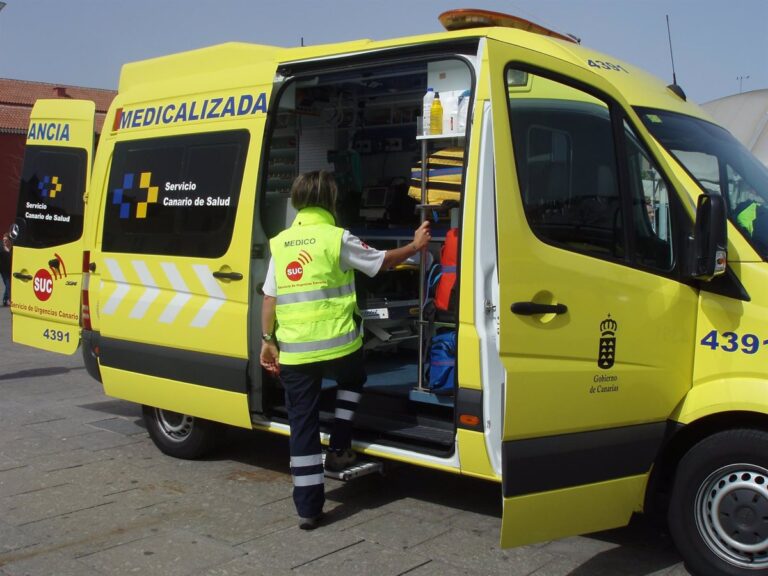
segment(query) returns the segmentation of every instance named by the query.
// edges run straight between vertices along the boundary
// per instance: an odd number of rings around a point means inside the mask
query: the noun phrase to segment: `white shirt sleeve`
[[[356,269],[371,277],[375,276],[381,268],[384,259],[385,251],[374,249],[363,242],[357,237],[345,230],[342,237],[342,244],[340,254],[340,268],[345,272],[351,269]]]
[[[273,297],[277,296],[275,272],[274,259],[270,257],[268,268],[263,287],[263,291],[265,295]]]

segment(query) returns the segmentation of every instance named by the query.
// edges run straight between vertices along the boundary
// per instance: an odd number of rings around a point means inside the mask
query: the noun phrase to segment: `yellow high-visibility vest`
[[[754,223],[757,216],[757,209],[758,205],[757,202],[753,202],[738,213],[736,217],[738,223],[748,232],[751,237],[754,233]]]
[[[355,321],[356,297],[353,270],[343,272],[340,267],[340,257],[343,229],[335,226],[333,216],[324,209],[314,207],[301,210],[290,227],[271,240],[270,244],[274,265],[277,289],[276,316],[277,320],[276,337],[280,351],[280,363],[294,365],[334,359],[350,354],[362,346],[361,332]]]

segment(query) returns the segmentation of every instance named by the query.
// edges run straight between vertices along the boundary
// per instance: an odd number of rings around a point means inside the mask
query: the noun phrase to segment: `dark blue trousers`
[[[344,357],[327,361],[297,365],[281,365],[280,377],[284,388],[290,428],[290,451],[294,501],[299,516],[306,518],[317,516],[322,510],[325,499],[324,492],[324,475],[320,437],[319,402],[322,378],[335,379],[338,385],[336,397],[335,416],[330,439],[330,449],[339,450],[351,447],[353,417],[366,379],[362,349]]]

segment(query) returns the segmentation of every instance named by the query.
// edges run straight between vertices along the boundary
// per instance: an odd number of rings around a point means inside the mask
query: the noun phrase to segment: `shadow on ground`
[[[47,367],[45,368],[41,368],[21,370],[16,372],[0,375],[0,381],[33,378],[55,376],[78,370],[84,370],[84,367]]]
[[[609,549],[595,554],[569,573],[568,576],[642,576],[664,574],[682,561],[669,536],[663,529],[645,517],[638,515],[624,528],[591,534],[587,538],[616,545]],[[682,570],[674,574],[687,574]]]

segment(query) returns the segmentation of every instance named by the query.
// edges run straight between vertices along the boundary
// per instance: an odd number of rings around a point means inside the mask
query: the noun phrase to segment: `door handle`
[[[563,304],[540,304],[532,302],[516,302],[511,305],[511,310],[514,314],[528,316],[542,314],[563,314],[567,312],[567,306]]]
[[[33,276],[29,274],[26,274],[18,272],[14,272],[12,277],[19,279],[19,280],[28,281],[33,279]]]
[[[49,266],[58,270],[60,266],[60,261],[56,258],[55,258],[48,261]]]
[[[236,272],[213,271],[212,275],[216,278],[219,279],[238,280],[242,280],[244,276],[240,273]]]

